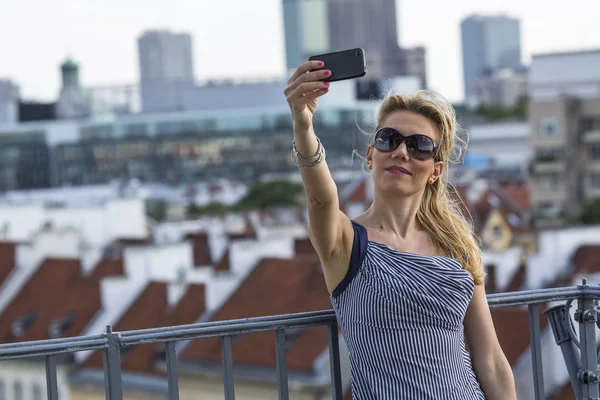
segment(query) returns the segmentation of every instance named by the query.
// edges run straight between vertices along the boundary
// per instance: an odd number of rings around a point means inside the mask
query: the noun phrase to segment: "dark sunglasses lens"
[[[422,135],[413,135],[407,138],[407,149],[410,154],[416,159],[421,160],[427,160],[433,156],[434,148],[434,144],[432,140],[428,136]]]
[[[375,139],[374,146],[378,151],[385,152],[390,152],[395,150],[398,146],[400,142],[401,138],[394,131],[387,129],[381,129],[377,134]]]

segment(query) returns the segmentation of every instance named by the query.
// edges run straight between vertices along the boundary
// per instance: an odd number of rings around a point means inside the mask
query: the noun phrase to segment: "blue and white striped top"
[[[485,398],[472,367],[469,355],[465,348],[463,320],[474,291],[474,282],[469,272],[465,270],[457,260],[440,256],[424,256],[400,251],[385,244],[369,240],[365,227],[353,221],[354,237],[351,259],[347,274],[331,295],[331,300],[349,350],[353,400],[392,399],[397,400],[408,399],[481,400]]]

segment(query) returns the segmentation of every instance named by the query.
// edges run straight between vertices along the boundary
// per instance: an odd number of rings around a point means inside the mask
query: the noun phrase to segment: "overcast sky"
[[[198,79],[233,76],[281,76],[284,72],[284,57],[281,0],[52,0],[0,0],[0,79],[8,78],[19,84],[23,97],[53,101],[59,90],[59,64],[69,53],[82,65],[81,78],[84,86],[135,83],[139,77],[136,38],[146,29],[165,28],[192,33],[194,41],[195,72]],[[532,53],[593,48],[600,48],[600,0],[577,0],[568,2],[555,0],[398,0],[397,11],[400,43],[404,46],[424,45],[427,50],[428,78],[431,87],[454,101],[462,99],[462,72],[459,27],[461,18],[472,13],[504,13],[521,18],[523,59],[527,63]]]

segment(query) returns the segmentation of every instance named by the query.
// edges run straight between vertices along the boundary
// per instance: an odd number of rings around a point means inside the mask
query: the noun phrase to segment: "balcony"
[[[0,360],[11,360],[43,357],[46,367],[47,399],[58,400],[57,369],[57,359],[60,355],[91,350],[102,350],[106,400],[123,400],[121,356],[123,350],[133,345],[153,343],[164,343],[164,356],[169,400],[179,400],[179,380],[178,371],[181,367],[177,359],[176,343],[218,336],[221,344],[223,388],[224,398],[228,400],[235,398],[234,374],[232,352],[232,339],[239,335],[257,332],[273,332],[273,345],[275,350],[278,392],[278,399],[289,399],[288,372],[286,361],[286,331],[301,328],[324,326],[328,327],[330,379],[327,383],[332,399],[341,400],[345,395],[343,391],[337,321],[333,310],[194,324],[179,326],[131,331],[113,332],[109,325],[105,333],[96,335],[6,344],[0,346]],[[599,317],[600,307],[596,306],[596,300],[600,299],[600,287],[588,285],[584,279],[581,285],[568,287],[522,291],[488,295],[490,308],[528,306],[530,346],[533,379],[532,385],[535,400],[545,399],[542,339],[540,332],[540,308],[550,303],[555,304],[544,312],[565,361],[572,387],[578,399],[595,399],[600,398],[598,356],[596,350],[596,327],[600,324]],[[569,314],[572,302],[577,302],[574,317],[578,326],[578,335]]]
[[[585,130],[580,134],[581,142],[589,144],[593,143],[595,144],[600,143],[600,129],[591,129],[589,130]]]

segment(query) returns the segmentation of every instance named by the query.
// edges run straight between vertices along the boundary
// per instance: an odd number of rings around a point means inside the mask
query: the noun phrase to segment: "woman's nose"
[[[406,141],[402,141],[396,150],[392,153],[392,157],[400,157],[406,159],[408,158],[408,153],[406,145]]]

